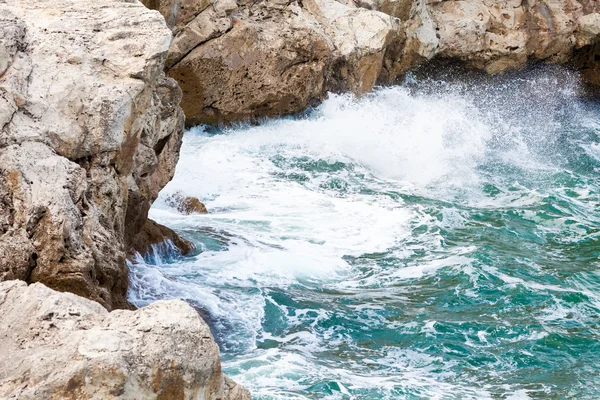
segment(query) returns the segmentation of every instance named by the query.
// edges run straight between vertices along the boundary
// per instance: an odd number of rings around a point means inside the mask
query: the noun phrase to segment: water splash
[[[257,399],[540,398],[597,398],[600,348],[599,292],[600,236],[600,108],[578,99],[578,77],[561,69],[543,69],[505,80],[469,83],[434,81],[409,81],[403,86],[381,89],[360,99],[336,94],[306,116],[264,121],[260,126],[240,126],[211,131],[199,126],[186,133],[176,176],[161,196],[178,191],[201,198],[211,214],[183,216],[159,199],[151,211],[151,217],[176,229],[203,250],[196,256],[139,260],[132,265],[132,300],[139,305],[160,298],[185,298],[204,312],[222,349],[225,371],[250,388]]]

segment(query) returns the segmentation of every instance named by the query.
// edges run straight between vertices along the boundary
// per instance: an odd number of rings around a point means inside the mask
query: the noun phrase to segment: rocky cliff
[[[224,122],[295,113],[322,99],[328,91],[364,93],[377,84],[392,83],[412,68],[436,60],[450,60],[493,74],[521,68],[534,61],[568,64],[583,71],[583,76],[590,82],[600,84],[600,13],[600,2],[593,0],[493,0],[292,0],[141,0],[150,8],[158,9],[165,17],[175,36],[166,65],[168,74],[179,82],[184,92],[182,105],[188,124]]]
[[[190,245],[170,230],[147,219],[149,207],[174,173],[183,134],[184,116],[179,104],[182,95],[177,83],[163,72],[172,35],[159,12],[149,10],[140,3],[128,0],[46,0],[42,1],[0,0],[0,263],[0,296],[0,399],[211,399],[249,400],[250,394],[221,373],[219,350],[209,330],[193,308],[181,301],[160,302],[136,311],[106,311],[117,308],[127,308],[128,270],[125,261],[128,253],[169,238],[183,249]]]
[[[161,188],[172,178],[181,143],[184,117],[179,105],[181,92],[176,82],[164,75],[163,70],[172,35],[158,12],[148,10],[139,3],[125,0],[100,0],[91,2],[72,0],[29,1],[25,0],[0,0],[0,231],[0,280],[19,279],[29,282],[41,282],[60,291],[69,291],[96,301],[109,309],[127,307],[128,272],[125,262],[126,254],[137,235],[146,224],[148,210]]]
[[[183,301],[160,301],[135,311],[121,310],[109,312],[97,303],[69,293],[58,293],[38,283],[28,286],[22,281],[0,282],[0,341],[3,345],[0,360],[0,398],[5,399],[143,399],[150,400],[155,399],[250,400],[250,394],[221,373],[218,347],[212,337],[208,327],[193,308]]]

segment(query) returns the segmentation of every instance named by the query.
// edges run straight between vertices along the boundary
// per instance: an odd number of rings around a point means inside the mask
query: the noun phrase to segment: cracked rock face
[[[4,0],[0,5],[0,280],[17,279],[42,283],[61,291],[69,291],[99,302],[108,309],[128,307],[126,296],[128,274],[125,259],[129,246],[146,221],[148,209],[160,190],[172,177],[178,157],[183,131],[183,113],[179,106],[181,92],[174,80],[165,76],[163,70],[172,35],[160,14],[145,8],[140,3],[124,0],[101,0],[90,2],[79,0]]]
[[[324,98],[328,91],[365,93],[378,84],[392,83],[411,69],[434,60],[450,60],[492,74],[522,68],[532,61],[567,64],[581,70],[584,78],[591,83],[600,84],[600,20],[600,2],[593,0],[461,0],[260,0],[256,1],[238,0],[142,0],[148,7],[161,10],[175,36],[167,63],[167,73],[180,83],[184,94],[182,103],[188,124],[226,122],[295,113]]]
[[[250,400],[249,392],[221,373],[219,350],[208,327],[193,308],[183,301],[160,301],[135,311],[117,310],[110,313],[97,303],[69,293],[58,293],[38,283],[28,286],[23,281],[8,281],[0,283],[0,341],[3,345],[0,360],[0,399],[34,399],[38,400],[62,398],[91,399],[155,399]]]

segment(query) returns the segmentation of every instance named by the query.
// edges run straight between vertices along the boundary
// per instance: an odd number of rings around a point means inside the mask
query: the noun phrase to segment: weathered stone
[[[197,0],[197,12],[195,19],[172,17],[174,8],[164,12],[176,35],[167,64],[168,74],[180,82],[184,92],[183,104],[188,124],[226,122],[295,113],[323,99],[328,91],[362,93],[371,90],[374,85],[394,82],[408,71],[432,60],[450,59],[491,74],[522,68],[534,61],[580,65],[571,61],[583,58],[579,49],[588,54],[598,41],[600,2],[593,0],[502,0],[498,1],[480,0],[443,1],[439,0],[289,0],[259,2],[220,0],[207,7],[204,0]],[[586,58],[583,77],[597,76],[597,60]],[[156,9],[165,10],[174,0],[153,0]]]
[[[0,84],[0,279],[22,278],[32,282],[42,282],[58,290],[71,291],[99,302],[107,308],[126,307],[127,271],[125,259],[130,243],[145,223],[148,210],[160,190],[172,177],[178,157],[183,131],[183,114],[178,105],[182,94],[175,81],[164,76],[163,69],[172,34],[158,12],[148,10],[138,3],[125,0],[102,0],[90,2],[79,0],[51,0],[45,1],[5,0],[0,7]]]
[[[213,7],[202,12],[181,31],[175,38],[170,48],[168,58],[165,67],[170,68],[184,57],[197,46],[209,40],[219,36],[232,28],[232,22],[230,18],[226,16],[219,17]]]
[[[586,15],[580,17],[577,22],[578,24],[578,29],[577,46],[581,47],[595,43],[600,42],[600,13],[594,13]]]
[[[384,61],[391,57],[392,64],[396,62],[397,53],[387,51],[395,46],[401,46],[404,40],[403,32],[400,31],[400,21],[384,13],[355,7],[349,7],[337,2],[328,0],[314,0],[315,6],[306,5],[334,45],[334,61],[329,73],[330,77],[326,84],[326,88],[336,91],[350,91],[357,94],[362,94],[371,90],[378,81],[382,81],[381,76],[385,75],[384,81],[391,81],[396,77],[384,72]]]
[[[204,214],[208,213],[208,212],[204,204],[194,197],[186,197],[182,202],[179,208],[178,208],[180,212],[187,214],[197,213],[200,214]]]
[[[197,15],[205,9],[211,4],[211,0],[140,0],[147,7],[151,9],[157,10],[164,16],[167,23],[173,29],[174,33],[194,19]]]
[[[271,116],[299,112],[312,102],[322,96],[327,64],[331,58],[331,48],[316,29],[299,18],[292,18],[289,24],[283,25],[270,21],[261,22],[243,21],[235,22],[232,29],[226,34],[199,45],[169,70],[169,75],[178,81],[184,93],[182,104],[188,124],[208,123],[246,119],[258,116]]]
[[[408,24],[407,36],[416,38],[422,43],[431,43],[431,39],[422,42],[413,32],[421,29],[421,36],[431,38],[434,34],[438,42],[435,50],[431,51],[425,46],[426,51],[417,51],[421,56],[419,63],[436,58],[455,59],[472,68],[482,69],[491,74],[495,74],[525,67],[529,62],[537,60],[554,63],[568,63],[571,59],[578,42],[580,47],[593,40],[593,31],[586,35],[583,30],[588,29],[593,17],[585,17],[595,11],[599,5],[571,0],[530,1],[526,2],[519,0],[488,1],[484,0],[466,0],[462,1],[434,1],[421,5],[418,13],[431,16],[432,24]],[[415,65],[407,65],[407,69]]]
[[[193,308],[183,301],[160,301],[135,311],[117,310],[110,313],[97,303],[72,294],[56,292],[39,283],[28,286],[22,281],[0,282],[0,341],[3,345],[0,360],[0,398],[5,399],[141,399],[156,400],[165,399],[250,400],[249,392],[222,374],[218,347],[213,338],[208,327]]]
[[[404,37],[398,19],[384,13],[357,7],[352,3],[344,4],[329,0],[254,2],[241,2],[237,4],[232,0],[220,0],[207,7],[199,1],[198,8],[203,8],[192,21],[171,26],[176,35],[167,60],[167,73],[179,82],[184,92],[183,107],[188,125],[204,122],[215,123],[296,113],[323,99],[328,91],[352,91],[358,93],[368,92],[377,82],[386,82],[394,79],[394,70],[386,69],[397,60]],[[153,6],[161,11],[169,2],[159,2]],[[171,14],[165,14],[169,23]]]

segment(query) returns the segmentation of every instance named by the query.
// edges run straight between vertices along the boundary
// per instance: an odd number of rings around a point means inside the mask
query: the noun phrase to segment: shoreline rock
[[[2,344],[2,356],[0,360],[0,399],[45,399],[64,398],[91,399],[199,399],[250,400],[249,392],[221,373],[219,350],[206,324],[191,306],[181,300],[159,301],[134,311],[116,310],[110,313],[97,303],[72,294],[54,291],[39,283],[28,285],[21,281],[0,282],[0,340]]]
[[[0,4],[0,198],[0,280],[21,279],[31,282],[41,282],[59,291],[68,291],[99,302],[108,309],[131,307],[127,301],[128,273],[125,259],[134,239],[146,223],[148,210],[160,191],[172,177],[179,155],[184,125],[183,112],[179,106],[181,91],[174,80],[165,76],[163,70],[172,36],[160,13],[146,9],[141,3],[124,0],[99,0],[92,3],[72,0],[54,0],[39,2],[7,0]]]
[[[169,206],[177,209],[180,213],[185,214],[207,214],[208,212],[204,204],[196,197],[186,196],[182,193],[178,191],[170,195],[166,196],[165,201]]]
[[[320,102],[328,92],[352,92],[358,95],[368,92],[375,86],[397,82],[409,71],[428,63],[449,59],[492,75],[521,69],[536,61],[563,64],[582,71],[582,77],[590,84],[600,85],[600,3],[592,0],[562,0],[540,1],[505,0],[490,2],[483,0],[292,0],[259,1],[207,0],[142,0],[143,4],[162,11],[175,37],[166,64],[167,74],[178,81],[183,91],[182,105],[188,126],[201,123],[216,124],[294,114]]]
[[[161,246],[167,241],[173,244],[173,246],[181,252],[181,255],[186,255],[192,253],[195,249],[194,244],[178,235],[175,231],[167,227],[157,223],[151,219],[147,219],[141,230],[136,236],[131,243],[130,254],[130,258],[136,252],[143,256],[152,252],[154,246]]]

